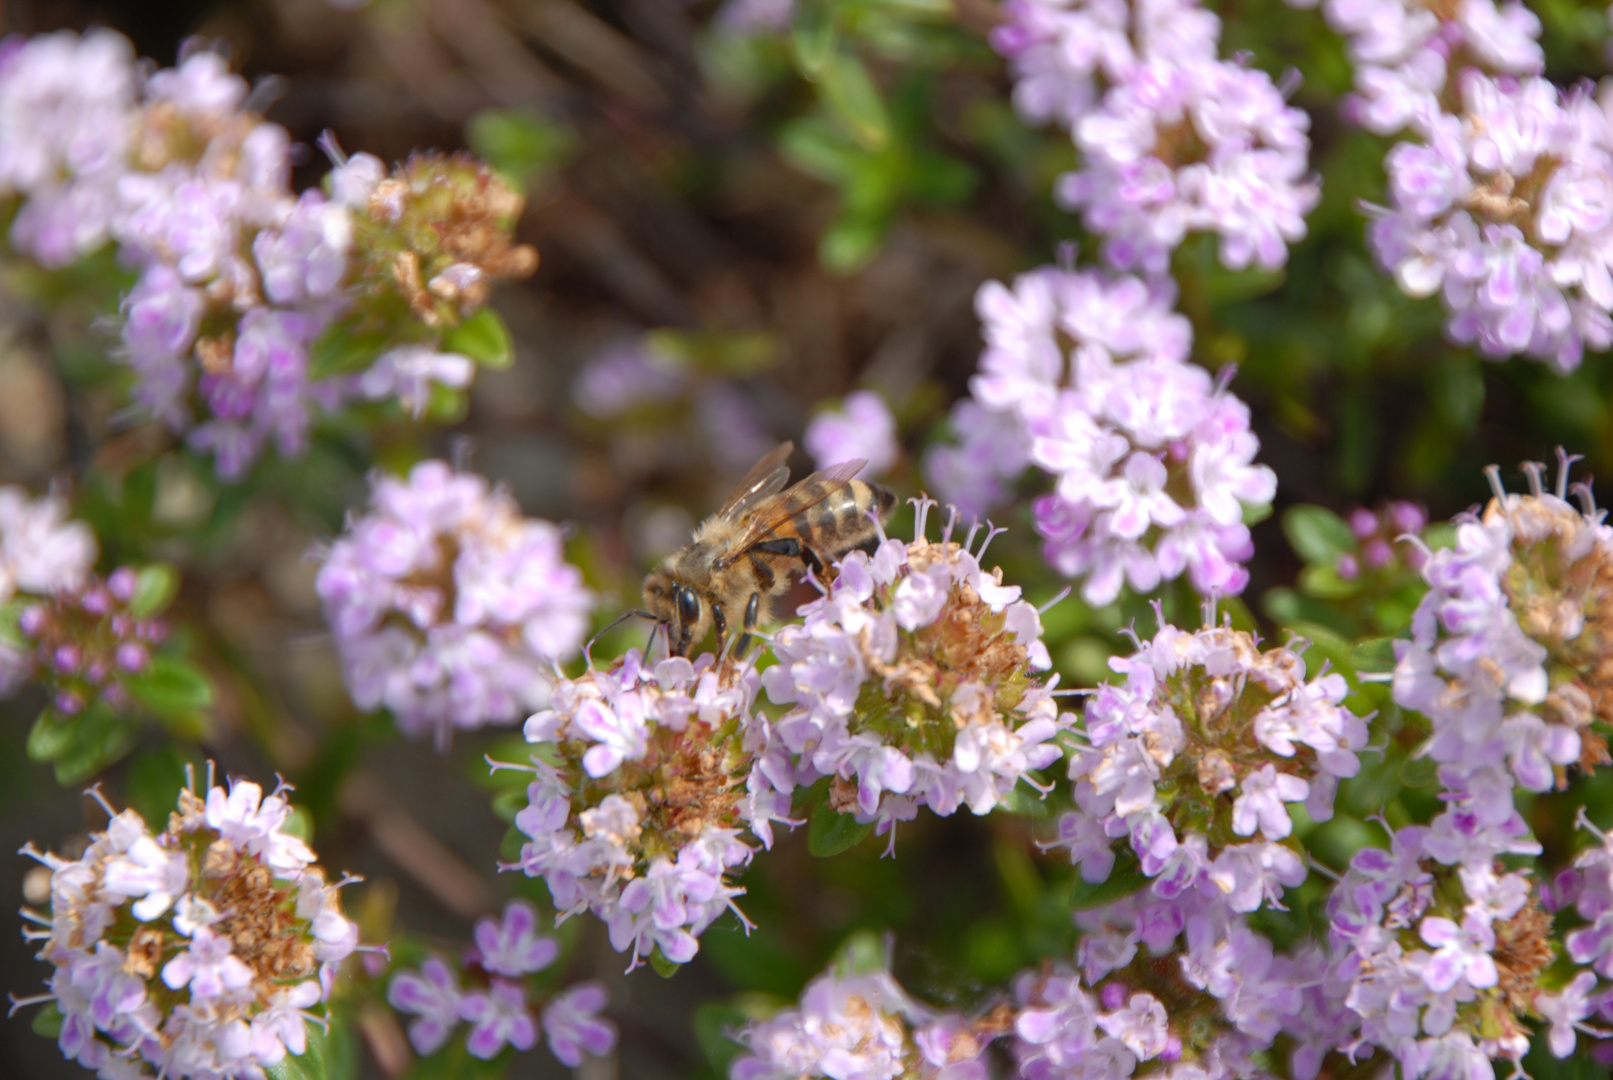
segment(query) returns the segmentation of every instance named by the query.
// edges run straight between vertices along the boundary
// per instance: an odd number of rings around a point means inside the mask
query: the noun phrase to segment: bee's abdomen
[[[883,486],[853,481],[843,485],[797,516],[792,523],[804,544],[811,548],[827,561],[837,559],[852,550],[866,545],[878,537],[878,529],[870,514],[871,510],[883,521],[896,501],[894,495]]]

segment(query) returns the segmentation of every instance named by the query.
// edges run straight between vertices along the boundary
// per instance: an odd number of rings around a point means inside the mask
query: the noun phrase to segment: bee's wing
[[[785,463],[793,450],[794,442],[786,441],[762,457],[742,479],[717,513],[717,517],[724,520],[737,518],[759,503],[783,490],[788,480],[789,470]]]
[[[729,549],[736,558],[773,534],[780,526],[826,499],[850,482],[868,464],[864,458],[841,463],[816,471],[785,491],[752,506],[744,530],[734,540]]]

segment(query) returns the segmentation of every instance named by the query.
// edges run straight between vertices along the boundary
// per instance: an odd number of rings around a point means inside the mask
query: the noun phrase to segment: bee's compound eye
[[[676,588],[675,597],[680,622],[687,628],[698,622],[700,615],[700,601],[692,589],[686,586]]]

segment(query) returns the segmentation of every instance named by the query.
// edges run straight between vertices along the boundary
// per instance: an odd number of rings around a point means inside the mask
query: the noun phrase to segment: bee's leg
[[[748,650],[751,639],[750,631],[754,629],[759,617],[761,593],[753,593],[747,605],[742,626],[744,631],[736,643],[733,656],[741,659]]]
[[[816,574],[822,575],[823,563],[816,553],[809,547],[802,544],[798,538],[790,537],[761,542],[751,549],[754,552],[801,559],[806,567]]]
[[[717,604],[712,604],[712,614],[716,632],[715,653],[719,658],[722,654],[724,642],[727,636],[727,619],[723,607]]]

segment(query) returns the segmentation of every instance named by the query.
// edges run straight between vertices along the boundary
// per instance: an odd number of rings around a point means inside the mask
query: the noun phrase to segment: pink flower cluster
[[[1322,0],[1325,18],[1348,40],[1358,94],[1348,104],[1348,115],[1372,132],[1406,136],[1388,153],[1389,207],[1374,209],[1368,244],[1405,293],[1417,297],[1439,295],[1448,314],[1447,334],[1493,359],[1525,354],[1563,372],[1577,368],[1585,350],[1603,350],[1613,343],[1613,209],[1613,131],[1605,106],[1584,87],[1565,91],[1540,77],[1544,67],[1539,20],[1523,3],[1468,0],[1442,6],[1409,0]]]
[[[769,1019],[753,1021],[737,1037],[748,1051],[733,1062],[729,1074],[732,1080],[804,1080],[821,1077],[836,1080],[988,1080],[987,1045],[998,1032],[988,1024],[972,1024],[960,1016],[931,1010],[915,1000],[885,970],[849,971],[831,969],[806,986],[797,1006],[783,1009]]]
[[[252,112],[248,86],[217,53],[187,45],[175,69],[150,70],[137,63],[128,41],[110,30],[79,36],[66,32],[0,43],[0,204],[17,201],[10,239],[17,249],[48,267],[62,267],[112,241],[141,275],[123,303],[121,360],[134,371],[136,403],[214,461],[220,477],[238,480],[270,444],[287,458],[306,452],[313,415],[355,398],[399,398],[418,413],[431,384],[465,387],[474,371],[471,359],[418,343],[388,350],[362,373],[333,372],[317,379],[311,367],[314,342],[351,306],[356,227],[386,169],[368,154],[340,160],[329,180],[330,196],[314,189],[297,196],[290,190],[291,146],[287,131]],[[456,298],[483,269],[463,262],[460,273],[423,283]]]
[[[1082,594],[1091,604],[1111,603],[1125,583],[1144,593],[1185,573],[1201,593],[1236,594],[1248,579],[1241,562],[1253,553],[1243,507],[1269,503],[1275,492],[1275,474],[1253,460],[1258,449],[1247,406],[1188,359],[1192,332],[1186,319],[1172,310],[1173,292],[1166,283],[1085,270],[1045,268],[1022,275],[1009,286],[989,281],[976,296],[987,346],[971,384],[972,400],[954,412],[963,445],[956,453],[965,460],[999,462],[1002,468],[959,469],[952,459],[931,454],[931,475],[944,490],[955,480],[967,484],[966,502],[979,504],[1000,493],[1002,482],[1029,461],[1055,477],[1055,491],[1035,502],[1035,519],[1049,562],[1067,576],[1086,578]],[[1017,438],[1016,454],[1001,449]]]
[[[60,1015],[59,1045],[65,1055],[109,1080],[134,1080],[159,1076],[195,1078],[262,1076],[262,1070],[305,1051],[307,1022],[324,1023],[314,1009],[330,997],[335,969],[358,945],[358,927],[342,915],[335,885],[327,885],[308,846],[285,828],[292,811],[282,789],[265,796],[258,785],[239,781],[198,794],[185,789],[165,831],[154,835],[133,809],[117,813],[76,860],[24,849],[51,869],[50,913],[24,912],[38,927],[27,935],[43,943],[39,957],[54,966],[49,993],[35,1001],[51,1001]]]
[[[1066,847],[1087,882],[1105,881],[1117,863],[1112,841],[1123,838],[1156,895],[1168,899],[1194,890],[1240,914],[1280,903],[1284,888],[1300,885],[1308,874],[1303,860],[1286,842],[1294,831],[1287,805],[1302,804],[1312,820],[1328,820],[1338,780],[1355,775],[1367,736],[1367,724],[1341,705],[1347,689],[1343,676],[1331,673],[1308,681],[1302,658],[1289,647],[1261,651],[1251,635],[1224,625],[1187,633],[1167,624],[1133,656],[1110,661],[1125,682],[1100,686],[1089,703],[1081,732],[1089,745],[1072,756],[1070,771],[1077,808],[1062,816],[1055,846]]]
[[[1326,975],[1332,995],[1342,1001],[1358,1026],[1353,1038],[1340,1040],[1344,1049],[1360,1055],[1375,1045],[1393,1054],[1407,1077],[1489,1075],[1491,1058],[1508,1058],[1516,1065],[1528,1048],[1531,1034],[1516,1015],[1513,999],[1522,994],[1526,1010],[1537,996],[1528,992],[1551,953],[1546,921],[1525,872],[1508,872],[1494,859],[1500,851],[1475,830],[1465,830],[1447,814],[1430,827],[1406,826],[1393,833],[1389,849],[1368,848],[1357,853],[1329,900],[1330,936],[1335,958]]]
[[[516,827],[529,838],[512,868],[544,880],[563,918],[587,909],[607,923],[613,947],[631,954],[633,966],[654,954],[672,963],[686,963],[698,952],[698,937],[743,893],[729,879],[751,861],[755,848],[741,837],[746,830],[771,844],[770,819],[783,819],[789,807],[747,797],[744,788],[753,736],[757,673],[703,656],[695,662],[676,656],[647,667],[635,650],[613,668],[558,682],[550,706],[527,720],[525,738],[539,748],[529,768],[528,804],[516,817]]]
[[[867,466],[859,475],[868,479],[883,477],[896,464],[901,452],[897,437],[896,421],[885,399],[876,391],[858,390],[846,394],[840,406],[818,414],[808,425],[803,436],[803,446],[820,468],[852,460],[867,460]]]
[[[66,500],[54,495],[33,499],[20,487],[0,486],[0,604],[10,604],[13,600],[35,601],[28,607],[76,592],[89,582],[98,551],[95,535],[88,525],[70,519]],[[12,633],[0,634],[0,696],[10,696],[38,669],[35,635],[18,624]],[[20,621],[22,608],[19,604],[16,615]]]
[[[1138,1074],[1183,1080],[1228,1080],[1265,1074],[1256,1064],[1282,1034],[1291,1038],[1290,1076],[1312,1080],[1337,1025],[1311,991],[1323,959],[1312,949],[1288,957],[1275,951],[1271,942],[1211,896],[1190,891],[1165,899],[1147,892],[1075,915],[1084,935],[1073,970],[1067,963],[1024,972],[1016,978],[1013,1053],[1021,1080],[1064,1080],[1071,1077],[1116,1080]]]
[[[1496,469],[1489,471],[1497,493],[1483,515],[1460,522],[1455,547],[1431,552],[1421,571],[1430,588],[1413,618],[1411,641],[1398,642],[1394,689],[1396,703],[1426,715],[1434,726],[1428,749],[1459,806],[1470,806],[1494,827],[1520,834],[1527,831],[1511,800],[1514,785],[1530,791],[1547,791],[1581,755],[1595,714],[1595,658],[1606,644],[1598,613],[1604,592],[1597,571],[1613,562],[1613,531],[1589,505],[1583,513],[1566,502],[1569,459],[1563,458],[1556,495],[1542,489],[1540,466],[1530,466],[1533,493],[1523,497],[1503,491]]]
[[[443,461],[416,464],[406,478],[375,476],[372,485],[372,510],[353,520],[325,554],[316,581],[354,702],[365,711],[386,708],[407,735],[432,732],[441,745],[457,730],[512,723],[548,700],[557,662],[575,654],[587,630],[594,599],[576,568],[565,562],[560,529],[547,521],[525,518],[509,494],[476,475],[456,472]]]
[[[1422,111],[1409,120],[1412,135],[1388,153],[1389,207],[1374,211],[1368,239],[1377,259],[1409,296],[1440,296],[1449,315],[1448,336],[1494,359],[1523,353],[1564,373],[1578,367],[1585,350],[1605,350],[1613,339],[1613,129],[1603,105],[1582,90],[1564,92],[1542,78],[1495,77],[1470,67],[1454,76],[1457,104],[1448,111]]]
[[[1060,714],[1052,693],[1058,680],[1040,675],[1050,667],[1037,610],[1022,598],[1020,587],[1004,585],[1000,569],[983,570],[984,543],[973,551],[974,529],[961,545],[950,540],[950,521],[938,545],[923,538],[930,502],[920,502],[914,542],[886,538],[871,555],[858,551],[845,556],[823,597],[801,607],[802,622],[782,627],[771,644],[777,663],[761,675],[770,700],[789,709],[774,721],[758,720],[752,793],[782,818],[792,789],[831,776],[830,805],[886,832],[924,807],[946,816],[966,805],[974,814],[988,814],[1022,782],[1037,785],[1033,773],[1061,757],[1057,737],[1073,718]]]
[[[1320,198],[1318,186],[1308,172],[1308,117],[1288,104],[1270,77],[1239,60],[1217,58],[1220,20],[1190,0],[1149,0],[1133,5],[1115,0],[1011,0],[1005,6],[1006,22],[993,31],[992,44],[1008,59],[1015,79],[1014,104],[1033,123],[1054,120],[1069,128],[1082,157],[1082,167],[1060,180],[1056,195],[1065,206],[1082,211],[1085,227],[1104,238],[1104,256],[1116,268],[1165,272],[1172,252],[1190,232],[1219,235],[1221,261],[1230,268],[1276,268],[1286,261],[1287,245],[1305,237],[1305,217]]]
[[[506,1044],[518,1050],[528,1050],[536,1043],[537,1027],[530,1008],[534,990],[526,977],[550,967],[560,953],[556,941],[539,933],[536,909],[524,901],[510,901],[500,919],[482,918],[474,929],[475,946],[466,957],[465,972],[474,982],[470,989],[461,986],[459,975],[439,956],[428,957],[420,967],[396,970],[388,985],[387,1000],[396,1010],[413,1016],[407,1033],[417,1053],[428,1057],[444,1047],[463,1020],[471,1025],[464,1044],[471,1055],[483,1060],[494,1058]],[[594,983],[581,983],[549,996],[541,1005],[541,1022],[551,1051],[565,1066],[581,1066],[585,1055],[603,1056],[615,1045],[616,1027],[597,1015],[607,1002],[606,989]]]

